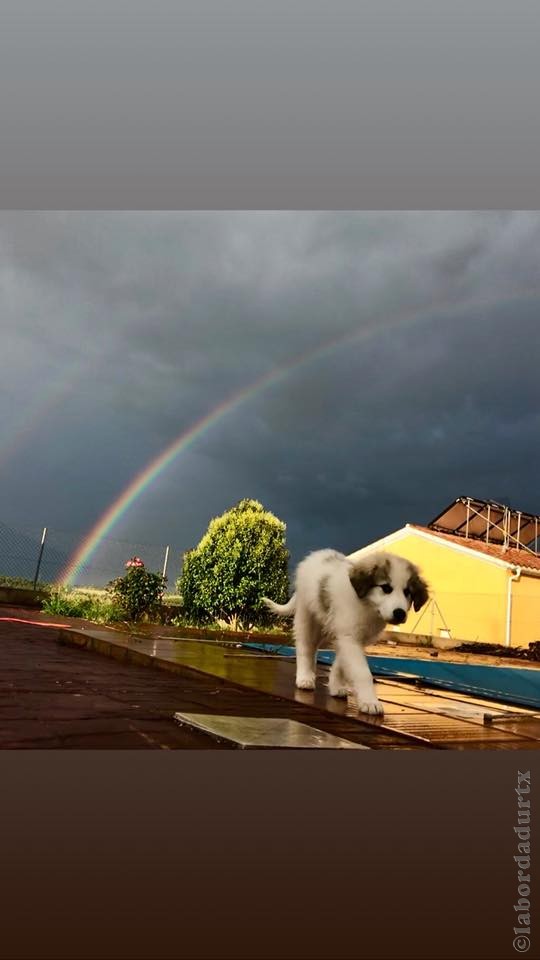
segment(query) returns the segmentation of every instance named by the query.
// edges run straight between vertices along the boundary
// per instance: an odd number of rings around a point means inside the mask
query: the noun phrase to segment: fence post
[[[171,547],[167,546],[165,551],[165,555],[163,569],[162,576],[165,577],[167,568],[169,553],[170,548]]]
[[[40,548],[37,563],[33,586],[35,592],[36,588],[42,559],[47,531],[47,527],[44,527],[43,530]]]

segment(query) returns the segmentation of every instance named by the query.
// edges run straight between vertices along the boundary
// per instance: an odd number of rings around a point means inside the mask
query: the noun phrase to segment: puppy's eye
[[[411,592],[409,588],[405,588],[403,592],[405,597],[408,598],[410,598],[411,594]]]
[[[387,583],[380,585],[382,590],[384,594],[389,594],[393,592],[393,589],[391,585]]]

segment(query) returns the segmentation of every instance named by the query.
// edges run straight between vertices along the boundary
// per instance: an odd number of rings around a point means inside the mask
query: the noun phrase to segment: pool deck
[[[294,662],[288,657],[261,654],[230,641],[215,641],[181,637],[181,631],[157,627],[129,633],[66,618],[47,617],[33,612],[1,608],[0,615],[35,622],[34,630],[46,631],[62,646],[102,655],[125,667],[150,667],[193,681],[212,681],[218,692],[212,699],[199,700],[194,712],[244,716],[288,717],[377,749],[540,749],[540,717],[534,710],[508,706],[462,694],[430,689],[424,685],[386,679],[377,681],[378,694],[385,707],[385,717],[359,716],[353,697],[345,701],[330,697],[327,690],[328,668],[322,665],[318,669],[317,689],[313,692],[297,690],[294,683]],[[193,705],[182,697],[179,684],[179,697],[169,716],[181,710],[193,710]]]

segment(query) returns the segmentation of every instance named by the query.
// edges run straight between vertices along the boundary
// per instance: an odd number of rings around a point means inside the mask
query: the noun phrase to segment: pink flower
[[[126,568],[135,567],[144,567],[144,563],[138,556],[134,556],[125,564]]]

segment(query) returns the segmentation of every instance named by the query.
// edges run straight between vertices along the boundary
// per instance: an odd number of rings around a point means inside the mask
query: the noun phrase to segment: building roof
[[[478,539],[468,538],[462,535],[450,534],[415,524],[407,524],[408,528],[460,546],[508,564],[510,566],[518,566],[523,568],[526,573],[527,569],[540,572],[540,557],[528,550],[511,547],[505,548],[503,544],[493,543],[487,543]]]
[[[446,534],[451,534],[473,540],[493,542],[520,550],[538,539],[540,531],[540,515],[517,510],[493,500],[488,501],[472,497],[461,496],[450,504],[429,523],[429,529]]]

